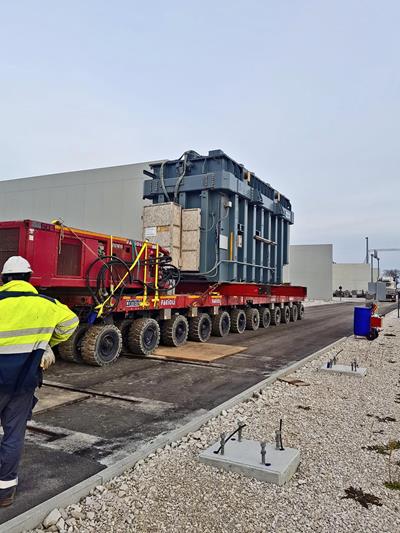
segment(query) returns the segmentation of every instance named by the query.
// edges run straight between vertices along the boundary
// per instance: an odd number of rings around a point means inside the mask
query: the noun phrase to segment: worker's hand
[[[47,370],[51,365],[55,363],[55,356],[50,346],[49,345],[44,353],[43,353],[41,361],[40,366],[43,370]]]

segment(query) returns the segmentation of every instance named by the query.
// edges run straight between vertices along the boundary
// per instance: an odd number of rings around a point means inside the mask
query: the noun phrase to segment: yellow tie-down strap
[[[152,243],[144,242],[138,254],[129,269],[122,278],[116,286],[116,287],[112,289],[110,294],[103,302],[94,308],[97,313],[97,317],[102,316],[105,307],[110,301],[129,275],[131,271],[135,268],[138,262],[144,253],[146,260],[147,258],[147,250],[150,245],[152,248]],[[144,271],[144,280],[145,287],[143,300],[140,305],[144,307],[147,305],[147,288],[146,283],[147,279],[147,262],[145,262]],[[156,251],[156,269],[158,275],[158,258],[159,248],[157,244]],[[156,276],[156,298],[158,298],[158,276]]]

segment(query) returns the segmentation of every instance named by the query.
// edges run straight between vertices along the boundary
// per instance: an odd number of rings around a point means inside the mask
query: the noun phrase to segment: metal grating
[[[0,267],[2,267],[5,261],[11,256],[18,255],[19,241],[19,228],[4,228],[0,230]]]
[[[62,242],[61,248],[61,252],[58,257],[57,271],[57,275],[64,276],[81,276],[81,269],[82,247],[80,242],[76,243],[72,243]]]

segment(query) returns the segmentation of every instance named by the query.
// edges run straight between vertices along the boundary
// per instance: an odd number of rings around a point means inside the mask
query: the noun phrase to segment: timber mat
[[[159,346],[153,355],[153,357],[165,359],[170,359],[186,361],[201,362],[211,362],[232,355],[236,354],[247,349],[245,346],[235,346],[220,344],[193,342],[188,342],[184,345],[179,347]]]

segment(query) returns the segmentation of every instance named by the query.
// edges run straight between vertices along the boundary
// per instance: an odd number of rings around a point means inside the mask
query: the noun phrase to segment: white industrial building
[[[289,282],[295,285],[301,285],[308,287],[308,298],[314,300],[331,300],[333,292],[332,282],[333,244],[320,244],[318,245],[289,245],[289,264],[284,269],[284,281]]]
[[[68,172],[18,179],[0,181],[0,221],[30,219],[46,222],[50,222],[55,219],[61,219],[68,225],[94,231],[137,239],[142,239],[142,218],[143,206],[152,203],[143,199],[143,181],[149,178],[143,174],[143,170],[150,170],[150,162],[139,163],[103,168]],[[308,287],[308,299],[319,300],[330,300],[335,290],[342,286],[343,290],[366,290],[371,279],[370,266],[366,264],[339,264],[333,262],[333,244],[318,244],[316,245],[290,245],[289,250],[289,265],[284,267],[284,281]],[[375,269],[374,280],[378,276]]]
[[[366,291],[368,288],[368,284],[371,280],[371,266],[365,263],[335,263],[332,265],[333,269],[333,291],[337,290],[341,286],[343,290],[355,291]],[[376,281],[378,274],[377,269],[373,269],[373,281]]]
[[[370,265],[363,263],[333,263],[333,244],[314,244],[312,245],[290,245],[289,250],[289,264],[284,269],[284,281],[297,285],[305,285],[308,289],[308,298],[311,300],[331,300],[333,296],[333,292],[338,290],[341,286],[343,291],[367,291],[369,282],[371,281],[371,270]],[[375,281],[377,278],[377,269],[373,269],[373,275]]]
[[[67,225],[94,231],[137,239],[142,239],[141,220],[143,206],[151,202],[142,199],[144,179],[150,179],[143,174],[144,169],[150,170],[149,162],[89,170],[84,170],[18,179],[0,181],[0,221],[31,219],[48,223],[57,218],[62,218]]]

